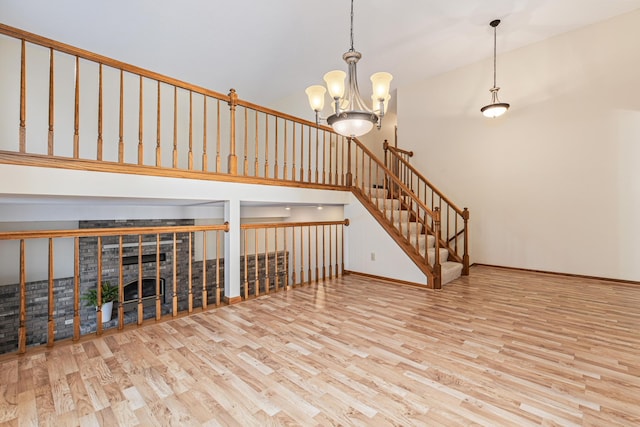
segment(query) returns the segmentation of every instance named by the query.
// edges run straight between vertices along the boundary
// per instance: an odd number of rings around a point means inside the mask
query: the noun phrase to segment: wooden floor
[[[638,286],[485,267],[473,267],[470,276],[454,280],[441,291],[430,291],[353,276],[311,287],[303,287],[179,319],[151,325],[2,362],[0,366],[0,426],[56,425],[209,425],[213,426],[446,425],[590,425],[595,426],[640,425],[640,290]]]

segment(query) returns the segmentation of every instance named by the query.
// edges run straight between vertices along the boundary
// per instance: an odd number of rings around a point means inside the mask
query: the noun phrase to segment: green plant
[[[117,286],[113,286],[107,281],[102,283],[101,291],[102,301],[103,304],[114,301],[117,301],[118,297],[118,292],[119,290]],[[91,288],[82,296],[82,300],[86,302],[88,306],[98,306],[98,295],[97,288]]]

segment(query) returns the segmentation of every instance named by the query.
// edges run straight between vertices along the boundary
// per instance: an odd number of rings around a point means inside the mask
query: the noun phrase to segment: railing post
[[[237,167],[236,144],[236,108],[238,96],[236,93],[235,89],[230,89],[228,105],[230,106],[230,153],[228,157],[228,173],[232,175],[237,175]]]
[[[348,137],[347,140],[347,161],[346,184],[347,188],[352,186],[352,180],[353,178],[351,170],[351,162],[352,164],[351,157],[351,147],[352,137]]]
[[[463,211],[464,227],[464,244],[463,263],[463,267],[462,274],[468,277],[469,273],[469,265],[468,242],[468,237],[469,239],[468,230],[469,210],[465,207]]]
[[[439,255],[440,241],[440,212],[437,206],[434,211],[434,226],[435,248],[435,253],[433,269],[433,289],[441,289],[442,285],[440,257]]]
[[[389,147],[388,140],[385,139],[383,143],[384,157],[384,166],[388,168],[388,149]]]
[[[19,112],[20,110],[19,119],[19,153],[26,153],[26,87],[27,83],[26,72],[26,43],[24,39],[21,42],[21,60],[20,83],[20,101]]]

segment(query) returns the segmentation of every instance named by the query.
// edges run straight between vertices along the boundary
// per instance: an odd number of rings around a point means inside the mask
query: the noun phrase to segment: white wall
[[[359,201],[356,197],[352,195],[352,202],[345,209],[345,217],[350,220],[350,225],[345,228],[345,268],[351,271],[364,273],[425,285],[427,284],[427,278],[418,268]]]
[[[638,41],[640,37],[640,14],[639,10],[520,49],[498,55],[498,82],[501,100],[512,104],[508,114],[498,119],[485,119],[478,109],[489,102],[492,77],[492,58],[398,90],[400,145],[415,152],[414,163],[455,202],[470,209],[471,262],[629,280],[640,280],[640,222],[636,221],[640,213],[640,97]],[[498,47],[501,37],[509,37],[498,32]]]

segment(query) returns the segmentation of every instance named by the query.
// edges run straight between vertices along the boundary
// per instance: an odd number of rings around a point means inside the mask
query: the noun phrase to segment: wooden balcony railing
[[[1,325],[0,353],[25,353],[28,346],[45,344],[51,346],[58,341],[69,338],[77,341],[83,334],[100,333],[111,328],[122,330],[126,324],[142,324],[146,318],[158,320],[221,305],[224,294],[224,269],[233,263],[224,258],[224,233],[229,232],[229,224],[216,225],[103,228],[2,232],[0,236],[4,256],[17,258],[15,285],[3,283],[0,287],[14,293],[15,307],[2,306],[18,315],[4,318]],[[336,221],[241,224],[241,295],[244,299],[301,285],[310,284],[342,276],[344,269],[344,226],[350,224],[348,220]],[[102,324],[102,282],[117,283],[116,319]],[[80,303],[90,289],[97,291],[97,308]],[[136,286],[134,300],[125,299],[125,284],[133,279]],[[148,295],[143,288],[145,277],[154,284]],[[34,266],[48,265],[43,278]],[[5,323],[15,321],[14,337]],[[3,271],[4,281],[10,272]]]
[[[17,277],[18,297],[17,308],[18,319],[17,351],[24,354],[28,344],[42,344],[35,332],[45,328],[38,324],[38,318],[44,318],[35,305],[28,309],[28,304],[46,300],[46,344],[50,346],[69,324],[73,324],[71,336],[75,341],[81,337],[81,316],[85,321],[92,321],[91,307],[80,307],[81,296],[91,288],[97,291],[97,304],[95,314],[95,332],[100,335],[103,331],[101,307],[102,301],[102,287],[98,285],[108,281],[118,283],[118,314],[117,329],[123,329],[125,322],[124,282],[129,279],[137,279],[136,297],[132,304],[135,323],[141,324],[149,311],[157,321],[168,310],[171,316],[176,316],[182,311],[190,313],[194,308],[194,299],[200,300],[199,306],[205,309],[210,302],[219,306],[221,299],[220,256],[216,257],[217,266],[215,275],[209,276],[202,260],[206,260],[206,248],[200,257],[200,283],[194,281],[194,242],[198,239],[205,249],[209,242],[214,242],[220,254],[221,234],[229,230],[228,224],[205,226],[176,226],[26,231],[0,232],[0,241],[3,245],[3,256],[11,257],[10,248],[4,241],[17,242]],[[143,292],[143,259],[153,264],[155,288],[151,294],[152,304],[143,304],[143,299],[148,299]],[[133,277],[126,278],[124,274],[127,257],[122,254],[130,248],[135,254],[132,264],[137,267]],[[43,264],[48,266],[45,279],[30,277],[28,265],[37,266]],[[161,243],[169,256],[161,273]],[[186,277],[179,276],[178,258],[184,259],[186,264],[179,267],[188,272]],[[160,290],[161,274],[165,274],[170,287]],[[38,240],[48,242],[46,253],[37,247]],[[114,255],[109,263],[104,258],[108,251]],[[28,337],[27,325],[33,325],[34,332]],[[171,300],[161,302],[162,295],[170,296]],[[91,250],[90,261],[83,257]],[[178,253],[186,253],[184,258]],[[57,244],[62,249],[56,250]]]
[[[222,179],[230,175],[235,180],[276,180],[298,185],[345,187],[346,171],[346,139],[326,127],[241,100],[233,89],[226,95],[14,28],[0,24],[2,62],[16,65],[4,67],[1,77],[9,90],[3,92],[0,107],[6,114],[0,127],[0,161],[20,163],[29,159],[29,165],[49,165],[53,159],[57,167],[177,176],[202,177],[203,172],[209,179]]]
[[[468,241],[468,228],[469,212],[467,208],[462,209],[457,206],[420,173],[406,158],[408,152],[391,146],[385,141],[384,145],[385,155],[385,165],[406,187],[412,196],[431,210],[439,210],[441,218],[442,246],[448,248],[455,260],[463,263],[463,274],[468,276],[469,268]]]
[[[307,222],[269,223],[241,224],[243,251],[242,295],[244,299],[254,296],[300,285],[315,283],[342,276],[344,269],[344,226],[350,225],[348,220],[341,221]],[[265,266],[262,270],[257,269],[250,271],[249,262],[253,258],[254,264]]]

